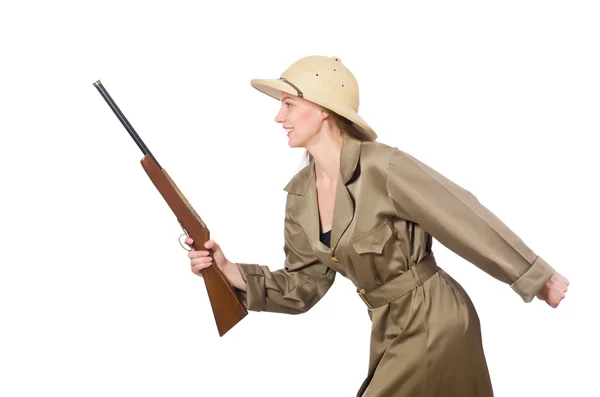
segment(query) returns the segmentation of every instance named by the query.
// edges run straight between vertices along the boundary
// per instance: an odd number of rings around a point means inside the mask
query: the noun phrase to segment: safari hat
[[[257,90],[278,100],[282,91],[308,100],[334,112],[352,122],[355,127],[366,132],[376,139],[378,134],[358,115],[359,103],[359,87],[356,79],[349,69],[343,65],[341,59],[337,57],[313,56],[307,56],[296,61],[284,71],[278,79],[251,79],[251,85]]]

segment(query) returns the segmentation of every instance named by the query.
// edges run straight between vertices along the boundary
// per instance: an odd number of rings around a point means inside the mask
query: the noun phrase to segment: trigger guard
[[[186,248],[187,244],[183,243],[182,242],[181,238],[184,237],[188,237],[188,235],[186,234],[181,234],[178,239],[179,243],[182,247],[183,248],[187,251],[191,251],[192,249],[190,248]],[[186,246],[183,245],[185,244]],[[185,242],[185,239],[184,240]]]

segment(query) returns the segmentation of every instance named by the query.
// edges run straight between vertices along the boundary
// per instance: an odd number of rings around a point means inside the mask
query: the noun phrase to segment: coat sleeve
[[[238,295],[248,310],[293,314],[304,313],[314,306],[325,294],[334,282],[335,276],[335,271],[323,264],[314,253],[307,237],[302,228],[286,212],[284,231],[284,247],[285,259],[284,268],[272,271],[269,267],[257,264],[236,263],[247,286],[247,291],[236,290]]]
[[[547,262],[531,250],[520,238],[489,210],[481,204],[474,195],[407,153],[395,148],[387,169],[387,192],[399,217],[416,223],[445,246],[490,275],[507,284],[526,302],[531,302],[555,271]]]

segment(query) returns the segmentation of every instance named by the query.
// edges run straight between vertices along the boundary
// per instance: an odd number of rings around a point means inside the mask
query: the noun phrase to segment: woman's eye
[[[286,103],[284,104],[288,107],[292,106],[292,104],[290,103]]]

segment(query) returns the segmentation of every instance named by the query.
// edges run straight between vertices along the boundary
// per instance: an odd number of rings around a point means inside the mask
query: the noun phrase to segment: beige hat
[[[322,106],[353,122],[354,126],[368,133],[375,139],[377,135],[371,127],[358,115],[359,101],[359,87],[354,75],[344,66],[339,57],[309,56],[296,61],[282,73],[280,79],[252,79],[251,84],[254,88],[278,100],[282,91],[294,95],[298,96]]]

